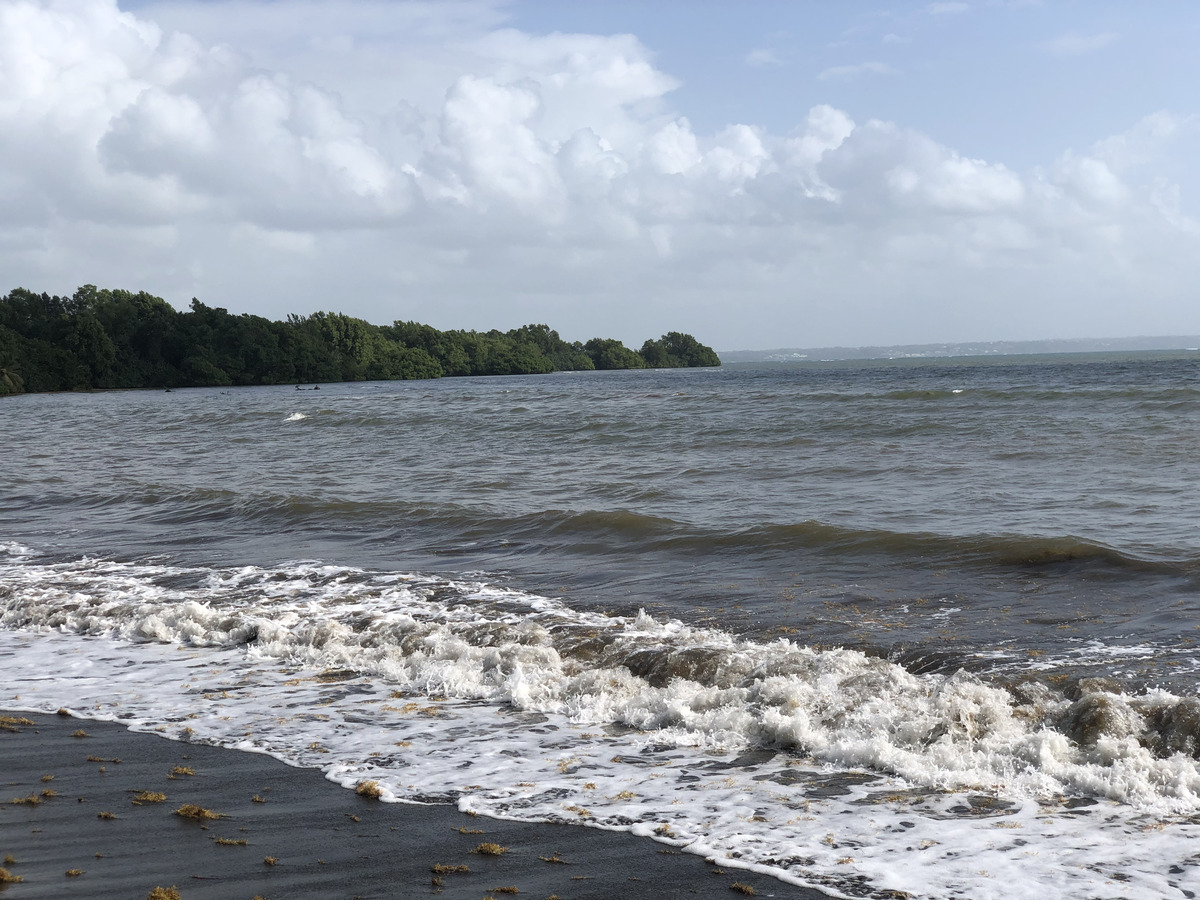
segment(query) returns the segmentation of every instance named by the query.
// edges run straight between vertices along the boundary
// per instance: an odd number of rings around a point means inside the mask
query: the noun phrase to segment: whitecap
[[[1194,858],[1200,843],[1200,772],[1185,753],[1154,757],[1132,734],[1142,717],[1181,700],[1165,694],[1105,697],[1124,729],[1081,744],[1056,727],[1071,703],[1044,687],[1017,695],[968,675],[921,675],[851,650],[820,650],[783,640],[765,643],[650,615],[606,616],[573,609],[557,600],[481,583],[304,563],[265,568],[192,569],[88,559],[48,566],[29,559],[0,564],[0,623],[0,634],[0,705],[53,711],[63,706],[177,737],[269,753],[293,764],[316,767],[348,788],[365,778],[379,781],[390,800],[447,800],[478,814],[619,828],[839,894],[906,892],[928,897],[1037,898],[1051,893],[1112,899],[1200,889]]]

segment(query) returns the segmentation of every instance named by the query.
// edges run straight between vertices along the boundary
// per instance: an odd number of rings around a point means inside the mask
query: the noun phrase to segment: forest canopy
[[[162,299],[143,292],[101,289],[86,284],[68,298],[16,288],[0,300],[0,394],[43,391],[248,385],[435,378],[446,376],[537,374],[575,370],[720,366],[718,354],[689,335],[672,331],[634,351],[615,339],[593,338],[585,343],[565,341],[547,325],[533,324],[506,331],[443,331],[415,322],[398,321],[383,327],[340,313],[322,312],[275,321],[249,314],[236,315],[193,299],[188,312],[180,312]]]

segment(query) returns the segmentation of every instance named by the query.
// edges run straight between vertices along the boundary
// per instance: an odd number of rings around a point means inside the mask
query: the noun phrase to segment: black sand
[[[35,722],[0,730],[0,861],[0,865],[24,881],[0,887],[4,900],[35,898],[144,898],[153,888],[177,886],[181,900],[277,900],[423,897],[470,898],[518,896],[570,900],[625,898],[734,897],[750,895],[732,885],[746,886],[758,896],[824,900],[825,895],[741,870],[725,869],[643,838],[581,827],[507,822],[468,816],[449,806],[419,806],[371,801],[326,781],[319,771],[291,768],[269,757],[133,733],[117,725],[43,714],[8,713]],[[195,804],[226,816],[203,824],[174,814],[183,804]],[[508,848],[500,857],[471,852],[483,842]],[[163,802],[135,802],[142,790],[166,794]],[[437,865],[469,867],[469,873],[433,873]],[[176,766],[195,773],[171,775]],[[37,804],[12,801],[37,796]]]

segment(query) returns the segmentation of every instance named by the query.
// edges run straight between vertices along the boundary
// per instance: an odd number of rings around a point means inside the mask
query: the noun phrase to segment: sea
[[[170,738],[268,754],[347,786],[376,780],[389,801],[454,804],[478,815],[616,829],[843,898],[1188,898],[1200,892],[1200,353],[1182,351],[961,359],[737,364],[716,368],[264,387],[21,395],[0,403],[0,707],[110,720]]]

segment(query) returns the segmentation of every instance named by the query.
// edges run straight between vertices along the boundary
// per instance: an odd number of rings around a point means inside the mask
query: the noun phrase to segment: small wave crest
[[[1200,561],[1182,549],[1117,548],[1081,536],[1008,533],[949,534],[856,527],[813,520],[789,523],[767,522],[732,528],[702,525],[629,509],[549,509],[510,516],[452,503],[417,503],[394,499],[363,501],[316,494],[260,493],[148,483],[136,492],[45,493],[25,499],[26,505],[102,508],[134,505],[143,520],[147,506],[154,520],[173,523],[212,522],[249,523],[290,527],[318,520],[331,526],[387,531],[398,522],[427,531],[441,546],[493,541],[526,542],[537,548],[576,554],[627,553],[629,549],[686,556],[733,553],[744,559],[774,559],[799,552],[835,555],[843,559],[920,560],[922,564],[1027,569],[1061,568],[1100,569],[1116,573],[1151,573],[1173,577],[1190,577],[1200,570]],[[627,501],[651,505],[658,494],[644,487],[625,490]]]
[[[38,551],[34,549],[19,543],[11,541],[0,541],[0,555],[6,556],[15,559],[26,559],[40,555]]]

